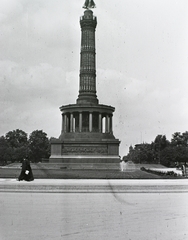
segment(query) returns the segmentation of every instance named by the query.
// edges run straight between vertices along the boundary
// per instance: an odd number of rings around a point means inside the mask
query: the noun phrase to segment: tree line
[[[179,166],[177,165],[186,164],[188,161],[188,131],[187,131],[183,133],[179,132],[175,132],[172,136],[171,141],[167,140],[166,136],[164,135],[157,135],[154,140],[150,143],[146,143],[136,144],[134,147],[130,146],[129,149],[129,153],[125,156],[123,158],[124,161],[132,161],[135,163],[159,163],[165,166],[170,167]]]
[[[26,158],[33,162],[38,162],[42,160],[42,158],[49,158],[50,154],[50,141],[47,136],[47,134],[41,130],[37,130],[33,131],[28,137],[28,134],[22,130],[16,129],[17,130],[10,131],[3,136],[0,137],[0,164],[3,165],[12,162],[19,162]]]

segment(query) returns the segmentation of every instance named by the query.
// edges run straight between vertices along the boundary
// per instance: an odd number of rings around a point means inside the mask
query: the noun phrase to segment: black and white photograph
[[[149,240],[188,240],[188,234],[188,106],[188,2],[184,0],[66,0],[0,0],[0,125],[0,240],[63,240],[104,239]]]

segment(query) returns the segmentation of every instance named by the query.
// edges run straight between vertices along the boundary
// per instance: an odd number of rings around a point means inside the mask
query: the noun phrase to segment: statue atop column
[[[96,6],[93,0],[85,0],[85,3],[83,7],[84,8],[86,9],[95,8]]]

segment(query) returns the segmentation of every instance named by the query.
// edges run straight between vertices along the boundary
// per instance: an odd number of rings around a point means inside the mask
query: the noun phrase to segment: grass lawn
[[[166,176],[159,176],[155,174],[144,172],[146,171],[141,171],[140,168],[142,166],[147,167],[143,164],[144,165],[136,165],[135,169],[131,171],[120,172],[122,171],[115,169],[104,170],[92,169],[64,169],[60,168],[56,163],[56,165],[40,164],[31,164],[32,169],[33,173],[35,179],[163,179],[172,178],[174,177]],[[11,164],[5,167],[1,167],[0,170],[0,178],[18,178],[19,175],[21,170],[20,165],[22,164],[18,163],[14,163],[16,164]],[[157,167],[152,165],[151,165],[148,167]],[[161,168],[161,165],[158,166]]]

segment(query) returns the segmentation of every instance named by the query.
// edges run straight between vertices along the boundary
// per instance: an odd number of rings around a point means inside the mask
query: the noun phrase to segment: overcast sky
[[[113,119],[115,137],[121,140],[120,151],[121,156],[126,154],[130,145],[134,145],[138,143],[153,141],[158,134],[163,134],[170,140],[173,133],[178,131],[183,132],[188,130],[188,0],[95,0],[97,8],[93,10],[98,22],[96,31],[97,95],[100,103],[112,106],[116,108]],[[84,11],[83,6],[85,0],[0,0],[0,135],[4,135],[9,131],[20,129],[29,134],[35,130],[42,130],[47,133],[48,137],[59,137],[61,130],[61,114],[59,107],[63,105],[76,103],[79,87],[80,44],[81,34],[79,20]]]

